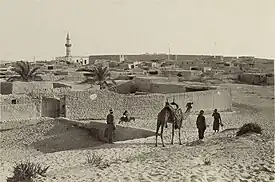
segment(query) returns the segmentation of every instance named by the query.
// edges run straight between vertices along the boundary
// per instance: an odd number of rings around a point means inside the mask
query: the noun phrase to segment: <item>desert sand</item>
[[[178,132],[175,132],[174,145],[170,145],[171,124],[165,129],[164,138],[167,147],[162,148],[159,137],[159,147],[154,147],[155,137],[117,142],[113,144],[107,144],[97,141],[81,129],[58,122],[53,119],[40,119],[19,124],[15,122],[0,124],[1,135],[0,142],[0,181],[6,181],[7,176],[12,176],[13,167],[16,162],[25,161],[38,162],[45,166],[50,165],[45,177],[39,176],[34,181],[56,182],[97,181],[95,182],[118,181],[215,181],[274,181],[274,93],[273,86],[266,87],[231,84],[233,99],[233,112],[221,112],[224,126],[219,134],[213,134],[211,114],[206,116],[208,126],[203,144],[197,142],[197,131],[195,127],[195,121],[196,115],[191,115],[189,119],[184,121],[182,135],[183,145],[178,145]],[[247,134],[236,138],[237,128],[248,122],[255,122],[261,125],[263,129],[263,134]],[[123,125],[139,127],[155,130],[156,120],[138,120]],[[102,166],[96,166],[87,162],[88,153],[102,155],[104,162]],[[205,164],[205,161],[210,161],[210,164]]]

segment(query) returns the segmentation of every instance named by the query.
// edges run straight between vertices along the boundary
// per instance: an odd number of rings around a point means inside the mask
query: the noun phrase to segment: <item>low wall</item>
[[[136,87],[133,81],[126,81],[125,83],[119,84],[118,84],[116,88],[118,93],[123,94],[127,94],[133,92],[137,91],[136,90]]]
[[[1,113],[0,118],[2,123],[3,122],[17,120],[22,119],[20,120],[28,119],[32,119],[37,117],[37,110],[35,104],[10,104],[8,105],[0,105],[1,109]]]
[[[149,129],[144,129],[129,127],[118,125],[116,125],[115,135],[114,138],[114,142],[117,141],[122,141],[136,139],[140,138],[144,138],[152,136],[155,136],[155,131],[147,130]],[[104,136],[105,130],[107,126],[106,124],[102,122],[92,121],[90,123],[86,124],[76,121],[65,119],[67,118],[59,118],[58,120],[62,122],[70,123],[71,124],[79,126],[77,127],[88,129],[94,137],[95,137],[101,141],[108,142],[107,137]]]
[[[151,88],[152,80],[148,79],[146,79],[137,77],[133,79],[135,80],[134,81],[137,87],[137,90],[140,91],[146,92],[150,92]]]
[[[163,94],[172,93],[179,93],[186,92],[186,88],[185,85],[181,84],[177,84],[161,83],[153,83],[151,84],[151,88],[150,92],[155,93],[165,93]]]

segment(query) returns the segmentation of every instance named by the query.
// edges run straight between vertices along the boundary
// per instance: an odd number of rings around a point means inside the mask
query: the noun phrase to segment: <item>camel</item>
[[[181,108],[174,109],[171,105],[177,105],[174,101],[170,104],[167,100],[163,109],[158,113],[157,120],[156,139],[155,147],[156,146],[157,148],[157,139],[159,134],[159,130],[161,126],[161,131],[160,135],[162,143],[162,146],[165,147],[163,140],[163,131],[165,126],[167,129],[167,123],[172,123],[172,135],[171,144],[173,144],[174,134],[174,130],[177,129],[179,130],[179,145],[182,145],[180,136],[181,130],[180,132],[182,125],[182,121],[187,119],[191,112],[193,102],[190,102],[186,104],[186,111],[183,113],[181,109]]]

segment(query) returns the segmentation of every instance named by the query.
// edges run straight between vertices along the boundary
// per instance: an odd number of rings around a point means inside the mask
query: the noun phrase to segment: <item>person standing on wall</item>
[[[107,133],[108,141],[109,143],[113,143],[114,132],[116,128],[114,121],[113,111],[114,110],[110,109],[110,112],[107,116],[107,132],[105,132],[106,134],[105,133],[105,137]]]
[[[201,141],[202,141],[204,137],[204,133],[206,129],[206,123],[204,115],[203,117],[204,111],[202,110],[200,110],[200,112],[197,118],[196,123],[198,129],[199,139]]]
[[[222,123],[220,114],[217,112],[217,109],[214,109],[214,111],[212,115],[212,117],[214,117],[213,127],[214,133],[219,132],[219,126],[221,125],[222,128],[223,126],[223,124]]]

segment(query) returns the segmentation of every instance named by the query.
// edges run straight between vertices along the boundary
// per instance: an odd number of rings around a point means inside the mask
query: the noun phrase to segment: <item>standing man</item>
[[[200,110],[200,112],[197,118],[196,124],[198,129],[199,136],[199,140],[202,140],[204,137],[204,133],[206,129],[206,126],[205,117],[203,116],[204,112],[203,110]]]
[[[114,118],[112,109],[110,109],[110,112],[107,116],[107,131],[108,141],[109,143],[113,143],[113,140],[114,132],[116,128],[114,121]]]
[[[219,132],[219,127],[220,125],[223,126],[221,119],[221,117],[219,113],[218,114],[217,109],[214,109],[214,111],[212,115],[213,118],[214,116],[213,128],[214,132]]]

